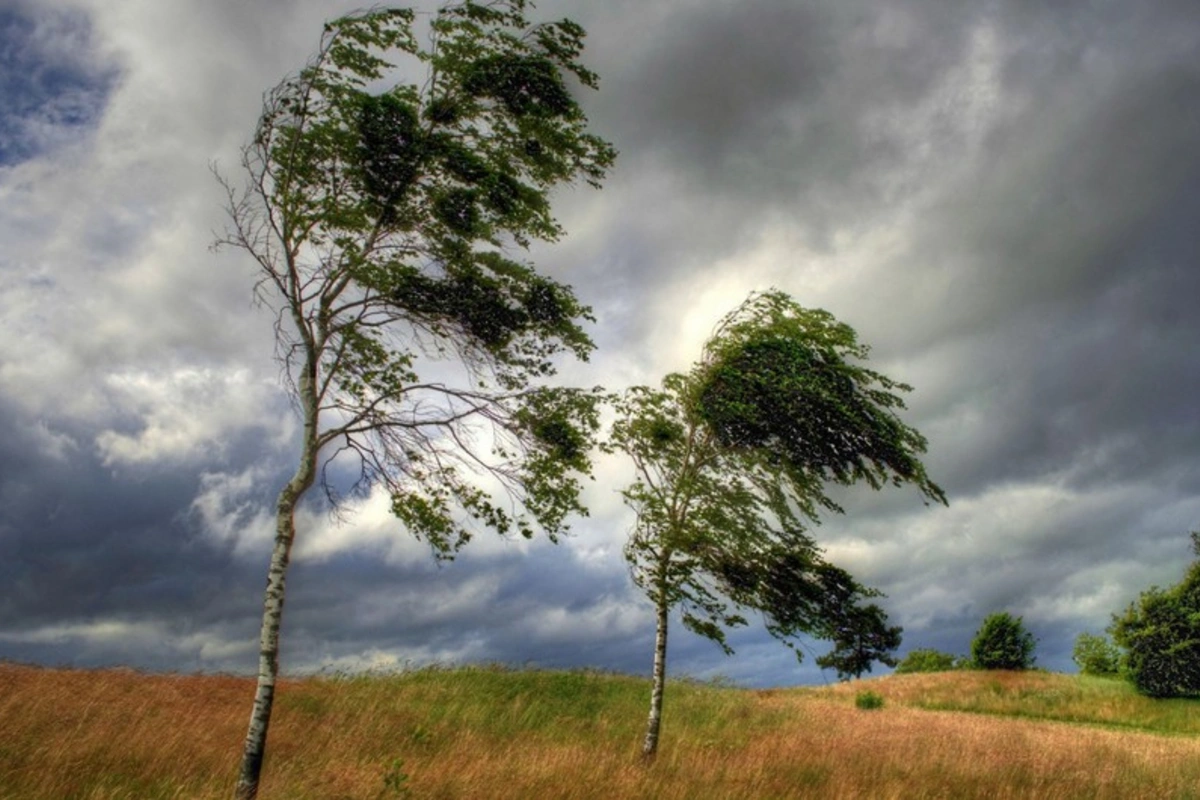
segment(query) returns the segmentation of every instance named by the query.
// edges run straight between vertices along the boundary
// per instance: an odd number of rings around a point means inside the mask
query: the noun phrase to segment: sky
[[[870,366],[913,387],[903,419],[928,437],[927,471],[947,491],[949,507],[925,506],[915,489],[838,489],[845,515],[825,517],[814,532],[829,558],[887,595],[882,604],[904,631],[904,646],[965,653],[984,616],[1000,610],[1019,615],[1038,639],[1038,665],[1071,672],[1070,649],[1079,632],[1099,632],[1148,586],[1176,583],[1192,555],[1187,533],[1200,523],[1200,18],[1192,0],[1037,2],[1022,0],[744,0],[544,0],[533,19],[573,18],[589,31],[585,62],[600,75],[600,90],[581,97],[594,129],[621,152],[603,191],[571,187],[554,198],[567,237],[527,255],[594,308],[596,351],[588,364],[562,364],[563,381],[621,389],[689,367],[717,320],[752,291],[775,287],[852,325],[872,348]],[[275,497],[298,456],[298,429],[274,359],[270,313],[252,303],[253,266],[243,254],[209,249],[225,218],[211,164],[236,181],[239,149],[251,136],[264,94],[314,52],[323,22],[356,6],[329,0],[0,0],[0,659],[55,665],[253,673]],[[617,491],[632,477],[622,460],[602,459],[584,498],[591,512],[560,545],[479,535],[453,563],[440,565],[391,518],[379,494],[358,501],[341,522],[313,505],[302,510],[283,623],[282,668],[291,673],[491,662],[552,668],[586,667],[649,675],[654,612],[631,582],[620,551],[633,522]],[[669,672],[760,687],[835,681],[778,644],[755,621],[731,637],[736,656],[673,626]]]

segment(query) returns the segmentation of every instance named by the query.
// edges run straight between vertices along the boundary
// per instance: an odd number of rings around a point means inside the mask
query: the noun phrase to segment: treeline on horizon
[[[1083,675],[1120,677],[1130,682],[1140,694],[1153,698],[1200,698],[1200,530],[1190,534],[1195,557],[1179,583],[1165,589],[1155,586],[1145,591],[1122,612],[1114,614],[1106,636],[1087,632],[1080,633],[1074,642],[1072,659]],[[1021,619],[1003,611],[988,615],[971,643],[970,655],[957,655],[928,648],[912,649],[895,667],[898,674],[973,669],[1026,670],[1034,667],[1036,641]]]

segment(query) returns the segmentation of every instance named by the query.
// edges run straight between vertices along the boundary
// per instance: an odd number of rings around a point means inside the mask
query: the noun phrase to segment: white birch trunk
[[[656,754],[661,723],[666,663],[668,624],[668,608],[665,587],[660,585],[656,602],[656,634],[650,709],[643,746],[642,754],[645,761],[652,761]]]
[[[300,394],[305,420],[304,443],[297,471],[280,493],[277,503],[276,535],[270,563],[260,636],[260,656],[256,693],[245,742],[238,782],[235,791],[235,800],[254,800],[257,795],[272,710],[279,665],[279,635],[284,602],[286,573],[295,536],[294,513],[299,500],[315,481],[317,461],[317,401],[314,390],[315,383],[311,361],[300,378]]]

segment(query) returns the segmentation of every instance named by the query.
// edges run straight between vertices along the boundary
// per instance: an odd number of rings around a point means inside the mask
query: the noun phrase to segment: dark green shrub
[[[1109,630],[1116,644],[1125,650],[1124,671],[1141,693],[1154,697],[1179,697],[1200,696],[1200,561],[1193,561],[1181,583],[1167,590],[1154,587],[1145,592],[1119,616],[1115,616]],[[1200,556],[1200,531],[1192,534],[1194,551]]]
[[[880,695],[872,691],[867,690],[858,692],[855,697],[855,704],[857,708],[865,710],[874,710],[882,708],[884,704],[884,698]]]
[[[954,670],[960,667],[960,659],[954,655],[933,649],[917,649],[909,652],[897,666],[895,670],[896,674],[937,672]]]
[[[979,669],[1023,670],[1031,668],[1036,660],[1033,654],[1035,643],[1034,637],[1025,629],[1022,617],[1014,617],[1005,611],[988,615],[971,644],[972,665]]]
[[[1082,674],[1106,676],[1118,674],[1120,665],[1120,653],[1107,637],[1086,633],[1080,633],[1075,642],[1072,657]]]

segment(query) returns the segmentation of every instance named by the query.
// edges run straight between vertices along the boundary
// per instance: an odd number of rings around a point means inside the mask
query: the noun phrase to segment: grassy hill
[[[816,689],[748,690],[685,682],[669,683],[659,758],[648,768],[639,763],[638,748],[649,692],[648,680],[590,672],[543,672],[477,667],[390,675],[306,678],[283,681],[277,700],[261,797],[322,800],[349,798],[909,798],[1200,798],[1200,701],[1148,701],[1119,681],[1044,673],[961,672],[887,677]],[[148,675],[126,670],[75,671],[0,664],[0,798],[229,798],[254,685],[250,679],[224,676]],[[855,694],[866,689],[886,698],[882,710],[856,708]]]

